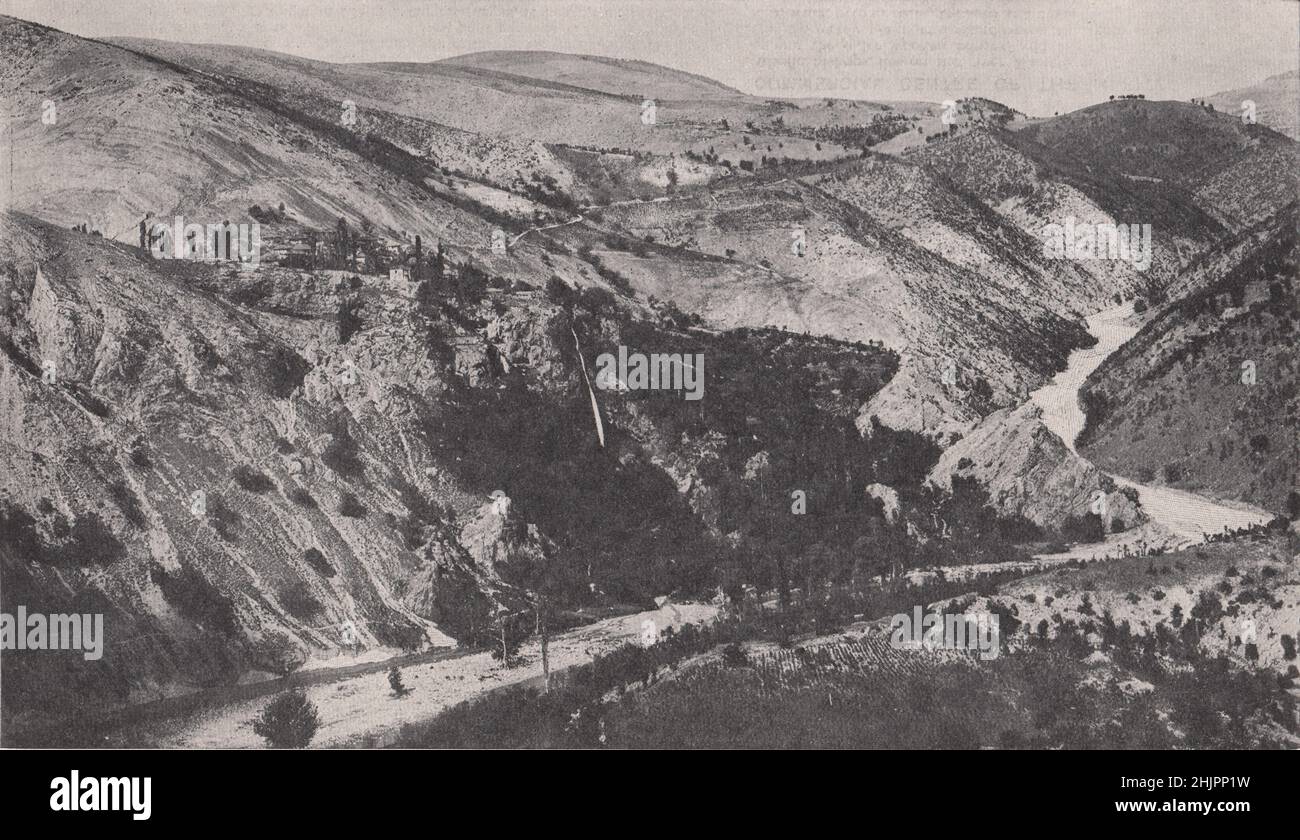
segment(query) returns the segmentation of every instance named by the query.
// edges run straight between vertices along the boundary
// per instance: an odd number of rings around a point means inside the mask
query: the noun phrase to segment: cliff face
[[[354,646],[401,648],[455,644],[417,601],[417,581],[433,572],[478,580],[487,576],[446,531],[434,504],[466,507],[472,495],[445,482],[433,461],[408,445],[413,429],[412,400],[430,398],[446,388],[445,376],[426,351],[418,319],[377,295],[364,301],[359,331],[343,340],[336,324],[340,291],[314,288],[307,300],[297,294],[317,279],[267,271],[257,282],[205,266],[160,266],[97,238],[19,223],[9,216],[5,231],[46,257],[39,262],[5,261],[5,354],[0,360],[0,414],[7,433],[0,454],[6,487],[3,508],[6,611],[17,604],[54,610],[88,597],[106,611],[107,646],[98,690],[121,700],[215,680],[246,670],[282,671],[302,665],[318,653]],[[242,308],[204,288],[220,282],[235,290],[240,282],[261,284],[261,310]],[[32,683],[7,671],[6,694],[58,684],[48,673]]]
[[[1117,488],[1114,482],[1089,463],[1075,456],[1041,420],[1039,409],[1031,403],[1017,409],[994,412],[968,435],[945,451],[930,474],[931,483],[950,489],[952,476],[974,477],[989,490],[990,501],[1003,515],[1023,517],[1048,530],[1061,532],[1070,518],[1078,519],[1101,508],[1097,500],[1104,497],[1107,532],[1116,524],[1126,530],[1147,520],[1138,502]]]

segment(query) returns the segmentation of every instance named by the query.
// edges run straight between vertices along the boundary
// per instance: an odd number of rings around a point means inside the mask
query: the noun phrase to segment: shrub
[[[267,741],[268,745],[274,748],[302,748],[308,745],[320,727],[320,719],[316,706],[307,699],[302,689],[295,688],[276,697],[252,723],[253,731]]]
[[[315,570],[327,578],[331,578],[336,575],[336,571],[319,549],[313,547],[304,550],[303,560]]]
[[[364,518],[368,511],[353,493],[345,491],[341,496],[338,509],[340,515],[349,518]]]
[[[150,574],[152,582],[159,587],[165,600],[190,622],[208,629],[234,636],[240,631],[232,604],[199,573],[187,567],[182,567],[173,573],[156,567]]]
[[[308,620],[320,613],[323,608],[320,602],[303,582],[295,581],[283,589],[278,594],[278,600],[287,612],[294,617],[304,621]]]
[[[309,369],[308,363],[294,351],[284,347],[276,347],[269,355],[266,367],[266,374],[269,392],[275,397],[283,399],[291,396],[294,390],[301,385]]]
[[[358,457],[358,448],[349,431],[345,420],[340,420],[335,423],[331,439],[321,454],[321,461],[337,474],[347,477],[361,477],[364,473],[364,468]]]
[[[103,522],[98,513],[90,512],[77,516],[68,532],[67,542],[52,549],[54,561],[71,564],[80,567],[107,566],[125,557],[126,548]]]
[[[239,514],[232,510],[219,497],[210,496],[207,503],[207,520],[217,533],[220,538],[227,541],[233,541],[236,536],[236,528],[240,525],[241,519]]]
[[[1090,512],[1080,516],[1072,515],[1068,516],[1062,526],[1062,536],[1067,540],[1073,542],[1093,543],[1103,541],[1105,533],[1103,521],[1099,515]]]
[[[300,487],[294,487],[289,494],[289,498],[298,505],[308,508],[318,508],[318,504],[308,491]]]
[[[388,673],[388,680],[394,696],[400,697],[410,692],[410,689],[405,686],[403,682],[400,669],[396,666],[393,666]]]
[[[730,667],[744,667],[749,665],[750,661],[748,655],[744,649],[739,643],[733,642],[725,647],[723,653],[723,661]]]
[[[144,529],[148,523],[140,506],[139,501],[132,489],[123,480],[117,480],[111,483],[109,490],[110,497],[129,523],[138,529]]]
[[[238,465],[232,472],[232,476],[236,484],[244,490],[255,493],[264,493],[274,489],[276,485],[271,479],[264,474],[246,465]]]

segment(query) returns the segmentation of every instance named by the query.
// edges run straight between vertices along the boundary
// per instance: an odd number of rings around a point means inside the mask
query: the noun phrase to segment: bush
[[[342,476],[356,478],[364,475],[364,467],[358,457],[358,448],[348,429],[346,420],[338,419],[334,426],[331,439],[322,453],[321,459],[324,464],[336,473]]]
[[[303,560],[315,570],[327,578],[333,578],[336,574],[336,570],[319,549],[313,547],[304,550]]]
[[[138,499],[132,489],[123,480],[117,480],[112,482],[109,488],[110,497],[129,523],[139,529],[145,529],[148,523]]]
[[[285,347],[277,347],[270,353],[266,367],[266,374],[270,393],[275,397],[283,399],[291,396],[294,390],[301,385],[310,367],[306,361],[295,352]]]
[[[1061,530],[1063,537],[1070,542],[1091,543],[1101,542],[1105,535],[1103,520],[1098,514],[1088,513],[1081,516],[1071,515],[1066,518]]]
[[[272,480],[264,474],[246,465],[239,465],[232,472],[232,476],[236,484],[244,490],[255,493],[263,493],[273,490],[276,486]]]
[[[368,511],[357,498],[353,493],[345,491],[341,496],[338,510],[341,515],[348,518],[364,518]]]
[[[55,562],[66,563],[79,567],[108,566],[126,557],[126,547],[105,524],[97,512],[77,515],[67,535],[67,542],[52,549]]]
[[[552,275],[548,280],[545,287],[545,294],[548,300],[560,305],[567,305],[572,303],[575,297],[574,290],[557,275]]]
[[[277,598],[284,609],[292,616],[302,621],[308,621],[321,612],[323,607],[310,590],[302,581],[294,581],[277,593]]]
[[[318,504],[308,491],[300,487],[294,487],[289,494],[289,498],[294,502],[300,506],[308,508],[318,508]]]
[[[302,689],[295,688],[276,697],[252,723],[253,731],[267,741],[268,745],[274,748],[303,748],[308,745],[320,727],[319,714],[314,704],[307,699]]]
[[[725,647],[723,653],[723,662],[730,667],[744,667],[749,665],[750,661],[747,653],[739,643],[733,642]]]
[[[403,682],[400,670],[397,666],[393,666],[388,673],[388,680],[392,689],[393,694],[398,697],[406,695],[411,690],[405,686]]]

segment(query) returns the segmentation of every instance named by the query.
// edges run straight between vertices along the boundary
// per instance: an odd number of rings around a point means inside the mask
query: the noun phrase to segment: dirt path
[[[485,651],[402,665],[402,676],[410,692],[400,699],[393,696],[388,682],[386,662],[354,675],[336,676],[307,685],[306,694],[318,708],[323,724],[311,746],[316,747],[357,746],[386,743],[405,724],[427,720],[451,706],[497,688],[526,682],[542,676],[539,642],[531,641],[522,647],[523,664],[506,669]],[[134,746],[209,748],[259,748],[265,744],[252,730],[250,721],[266,704],[265,696],[219,704],[185,717],[141,723],[115,735],[113,739]],[[644,621],[653,621],[657,630],[713,620],[718,608],[704,604],[669,604],[660,609],[608,619],[555,636],[548,649],[553,672],[589,662],[595,657],[640,638]]]

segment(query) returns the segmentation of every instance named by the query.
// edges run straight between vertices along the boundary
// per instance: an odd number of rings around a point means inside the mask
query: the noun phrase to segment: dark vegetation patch
[[[345,491],[341,494],[338,509],[339,514],[348,518],[364,518],[367,514],[367,509],[353,493],[349,491]]]
[[[151,580],[159,587],[168,603],[189,621],[211,632],[216,632],[232,637],[238,635],[239,629],[232,604],[203,575],[186,566],[172,573],[157,567],[151,571]]]
[[[130,524],[136,528],[142,530],[146,528],[148,523],[135,493],[125,481],[119,479],[112,482],[109,486],[109,496]]]
[[[318,509],[319,505],[315,499],[305,488],[294,486],[289,493],[290,500],[301,507],[313,509]]]
[[[336,570],[319,549],[313,547],[305,550],[303,557],[304,561],[316,571],[324,577],[331,578],[337,574]]]
[[[290,349],[283,346],[276,346],[266,355],[265,374],[269,393],[278,398],[283,399],[290,397],[296,388],[300,387],[310,367],[306,360]]]
[[[249,492],[261,494],[275,490],[276,486],[273,480],[261,472],[248,465],[241,464],[232,469],[232,478],[239,487]]]
[[[364,466],[360,459],[360,449],[352,436],[346,414],[338,414],[331,425],[331,439],[322,452],[321,459],[326,466],[342,477],[358,479],[364,477]]]

